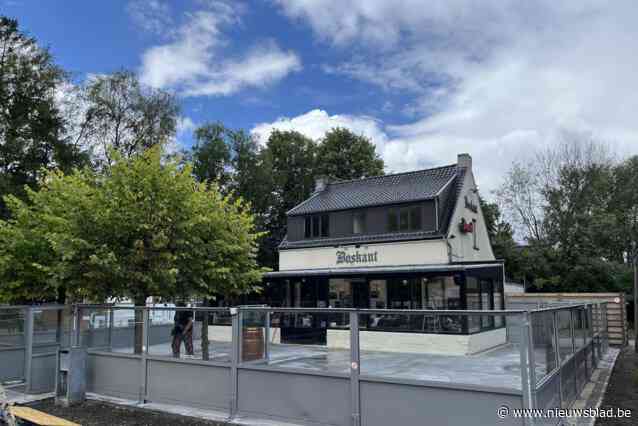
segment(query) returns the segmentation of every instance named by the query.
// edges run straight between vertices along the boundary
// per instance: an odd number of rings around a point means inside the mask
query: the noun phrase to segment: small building
[[[287,212],[287,234],[279,247],[279,270],[265,275],[261,302],[276,307],[314,307],[390,309],[491,310],[504,308],[503,264],[494,257],[480,203],[470,155],[461,153],[456,164],[416,171],[353,180],[332,182],[324,178],[317,179],[315,192],[306,200]],[[468,336],[494,331],[505,340],[504,320],[491,316],[469,318],[457,315],[427,319],[404,315],[370,315],[363,328],[370,331],[390,330],[397,332],[443,335]],[[330,345],[330,331],[344,327],[343,318],[325,319],[308,318],[293,324],[282,324],[281,341],[307,340]],[[472,346],[471,338],[466,337],[464,345]]]

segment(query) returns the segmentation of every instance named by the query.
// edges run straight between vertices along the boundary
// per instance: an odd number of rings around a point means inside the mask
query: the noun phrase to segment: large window
[[[478,280],[474,277],[467,277],[466,284],[466,301],[468,310],[481,310],[480,286]],[[476,315],[469,315],[468,318],[468,331],[472,333],[480,331],[481,325],[480,321],[480,317]]]
[[[493,291],[492,282],[487,280],[480,280],[481,292],[481,302],[482,310],[493,310]],[[483,328],[492,328],[494,324],[494,317],[490,315],[488,316],[483,316],[481,322]]]
[[[417,279],[412,278],[408,279],[393,279],[388,281],[388,307],[395,309],[421,309],[421,288]]]
[[[390,232],[394,232],[398,231],[399,228],[398,211],[395,209],[388,211],[388,231]]]
[[[387,226],[388,232],[395,232],[399,231],[403,232],[410,231],[414,231],[422,229],[422,210],[420,206],[412,206],[410,207],[394,208],[389,210],[387,218],[388,218]]]
[[[307,238],[329,237],[329,214],[323,214],[325,215],[309,216],[305,217],[304,228],[304,237]]]
[[[326,214],[320,217],[321,223],[321,237],[328,237],[329,235],[329,216],[330,215]]]
[[[366,231],[366,216],[365,212],[356,212],[354,213],[353,214],[353,234],[364,234]]]

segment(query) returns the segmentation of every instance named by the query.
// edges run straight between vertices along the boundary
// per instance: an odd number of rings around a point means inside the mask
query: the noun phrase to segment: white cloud
[[[165,35],[173,25],[173,21],[171,13],[171,9],[168,3],[161,0],[131,0],[126,7],[126,11],[134,22],[143,30],[160,35]]]
[[[607,142],[622,155],[638,153],[638,123],[634,117],[638,106],[638,81],[635,77],[638,61],[635,48],[638,37],[638,2],[590,0],[578,2],[558,2],[547,0],[528,2],[487,0],[479,3],[463,0],[423,2],[419,0],[351,0],[346,11],[340,1],[278,0],[286,16],[308,23],[321,39],[337,48],[364,52],[348,62],[323,66],[325,71],[363,80],[389,91],[405,91],[419,97],[418,103],[396,107],[417,115],[412,124],[384,127],[388,140],[384,145],[383,156],[389,169],[402,170],[454,162],[458,151],[473,154],[478,179],[485,192],[496,187],[513,160],[527,160],[536,149],[556,142],[565,131],[584,133]]]
[[[192,134],[192,133],[196,128],[197,126],[190,117],[186,116],[180,116],[177,121],[176,128],[176,133],[178,137],[180,136]]]
[[[197,128],[197,124],[188,116],[180,116],[177,120],[175,134],[164,147],[164,153],[170,156],[178,153],[183,149],[187,147],[192,139],[194,130]]]
[[[281,79],[290,73],[299,70],[301,66],[300,60],[294,52],[282,50],[274,41],[259,42],[243,56],[234,57],[224,49],[229,42],[222,33],[225,27],[239,21],[238,10],[223,2],[210,2],[207,9],[188,14],[186,21],[176,32],[169,43],[152,47],[142,54],[141,80],[152,87],[177,90],[186,96],[215,95],[228,95],[247,87],[264,87]]]
[[[315,109],[303,114],[292,118],[282,117],[271,123],[259,123],[250,131],[264,144],[274,129],[284,131],[295,130],[314,140],[318,140],[322,138],[326,132],[336,127],[342,127],[347,128],[357,134],[361,134],[368,137],[376,146],[378,152],[382,152],[387,141],[387,137],[379,122],[372,117],[362,116],[340,115],[329,115],[325,110]]]

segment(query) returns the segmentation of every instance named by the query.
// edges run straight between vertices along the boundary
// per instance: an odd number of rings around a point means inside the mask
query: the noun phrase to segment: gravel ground
[[[630,409],[632,413],[632,418],[616,419],[609,418],[607,419],[599,418],[595,425],[614,426],[634,425],[638,424],[638,354],[635,353],[633,344],[623,348],[616,363],[604,398],[600,408],[603,409],[615,408]]]
[[[130,426],[148,426],[152,425],[167,426],[193,426],[197,425],[222,426],[226,424],[194,418],[119,406],[103,402],[88,400],[82,404],[66,408],[54,404],[53,400],[46,400],[29,405],[33,408],[80,424],[84,426],[109,426],[113,425]]]

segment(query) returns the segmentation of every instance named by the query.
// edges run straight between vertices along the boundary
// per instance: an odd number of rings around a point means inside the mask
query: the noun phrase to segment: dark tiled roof
[[[343,245],[358,244],[377,243],[403,241],[431,239],[441,238],[442,235],[433,231],[421,231],[417,232],[393,233],[380,234],[360,235],[337,238],[325,238],[309,240],[288,241],[286,237],[279,246],[279,249],[290,249],[301,248],[322,247],[334,245]]]
[[[443,209],[441,217],[441,222],[440,224],[442,231],[447,233],[452,217],[454,214],[454,210],[457,205],[458,199],[462,191],[466,169],[462,168],[458,170],[457,176],[447,201],[446,205],[440,207]]]
[[[328,184],[324,190],[312,196],[289,211],[287,215],[298,215],[380,205],[410,202],[431,199],[457,174],[457,165],[452,165],[436,168],[397,174],[380,176],[354,180],[337,182]]]

